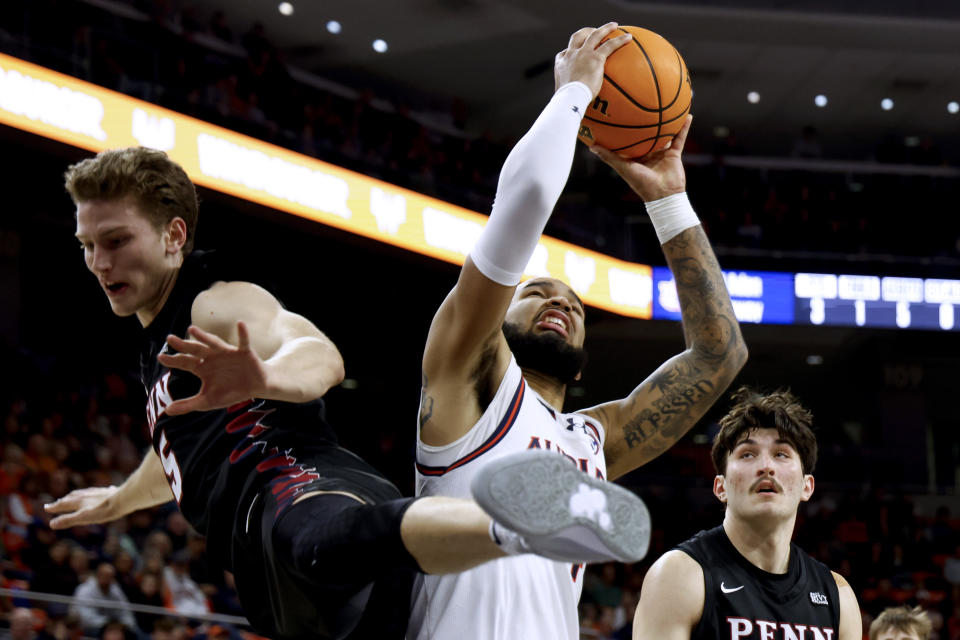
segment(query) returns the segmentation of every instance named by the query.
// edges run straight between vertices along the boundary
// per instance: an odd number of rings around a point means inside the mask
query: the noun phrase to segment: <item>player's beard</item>
[[[552,331],[537,333],[530,331],[525,332],[516,324],[504,322],[503,332],[509,346],[521,368],[530,369],[557,379],[565,385],[574,382],[578,374],[582,371],[587,359],[587,352],[582,348],[573,346],[564,341],[562,336]]]

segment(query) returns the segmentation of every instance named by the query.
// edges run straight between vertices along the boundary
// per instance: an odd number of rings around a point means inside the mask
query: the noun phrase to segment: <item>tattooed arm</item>
[[[747,352],[720,269],[708,240],[700,224],[686,229],[663,244],[664,253],[675,280],[680,303],[686,350],[665,362],[625,398],[584,410],[601,422],[606,428],[605,452],[609,479],[619,477],[655,458],[679,440],[706,412],[730,384],[746,361]],[[647,203],[685,191],[685,178],[680,157],[690,123],[689,119],[669,149],[651,154],[639,162],[626,161],[604,150],[597,150],[598,155],[615,169]]]

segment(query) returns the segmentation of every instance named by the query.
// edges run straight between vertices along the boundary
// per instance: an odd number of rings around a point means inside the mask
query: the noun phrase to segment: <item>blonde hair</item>
[[[887,608],[871,623],[869,631],[869,640],[876,640],[884,631],[893,630],[908,633],[914,633],[921,640],[929,640],[932,628],[931,622],[921,607],[917,606],[910,608],[905,606]]]
[[[75,204],[93,200],[115,200],[131,197],[148,220],[160,231],[175,217],[183,218],[187,227],[187,238],[182,250],[184,256],[192,251],[198,215],[198,201],[196,189],[184,170],[163,152],[143,147],[132,147],[104,151],[69,167],[64,175],[66,188]]]

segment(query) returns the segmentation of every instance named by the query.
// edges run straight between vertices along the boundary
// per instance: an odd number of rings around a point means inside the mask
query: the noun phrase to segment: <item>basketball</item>
[[[611,150],[626,158],[638,158],[666,146],[683,125],[691,106],[692,88],[687,68],[679,52],[663,37],[646,29],[630,26],[622,26],[615,30],[608,38],[627,33],[632,34],[632,40],[609,56],[605,64],[603,85],[581,122],[579,137],[587,145],[598,144]]]

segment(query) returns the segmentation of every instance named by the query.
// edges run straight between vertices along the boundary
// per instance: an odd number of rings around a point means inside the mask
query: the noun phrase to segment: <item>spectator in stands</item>
[[[26,472],[26,467],[23,462],[24,460],[24,452],[20,447],[9,440],[7,440],[3,450],[2,460],[0,460],[0,495],[7,495],[11,493],[18,487],[23,476]],[[8,418],[8,422],[12,419]]]
[[[96,573],[78,586],[74,593],[75,598],[85,600],[103,600],[125,605],[129,602],[115,579],[115,568],[109,562],[102,562],[97,568]],[[85,632],[92,635],[98,635],[100,631],[108,622],[118,620],[132,630],[136,625],[132,612],[127,609],[108,606],[74,603],[73,611],[79,615],[82,621]]]
[[[88,552],[82,547],[74,544],[71,548],[69,563],[70,569],[73,571],[77,586],[78,585],[88,579],[91,575],[90,568],[90,558]]]
[[[911,608],[905,606],[886,608],[870,625],[869,634],[869,640],[929,640],[931,633],[931,623],[924,611],[918,606]]]
[[[135,636],[132,631],[121,622],[113,620],[108,622],[103,626],[99,635],[99,640],[134,640]]]
[[[184,625],[170,618],[160,618],[154,625],[150,638],[152,640],[184,640],[187,636],[187,631]]]
[[[70,565],[71,548],[69,543],[64,540],[59,540],[47,548],[47,556],[45,560],[32,566],[33,577],[30,583],[31,590],[44,593],[51,593],[65,595],[71,595],[79,584],[76,574]]]
[[[9,615],[9,622],[10,626],[8,632],[0,635],[1,640],[32,640],[36,637],[34,616],[32,610],[28,608],[18,607],[13,610]]]
[[[173,555],[170,565],[164,569],[164,581],[170,594],[172,607],[177,612],[186,615],[192,615],[205,614],[209,612],[206,596],[197,584],[189,575],[189,550],[183,549]]]
[[[140,589],[135,574],[135,558],[127,551],[119,548],[113,556],[113,562],[116,573],[116,580],[121,589],[128,599],[132,600],[135,593]]]
[[[164,586],[160,574],[147,572],[140,575],[138,588],[130,597],[131,603],[160,607],[168,607],[164,594]],[[134,613],[137,626],[143,633],[149,633],[154,629],[156,623],[164,616],[154,613],[138,612]]]

